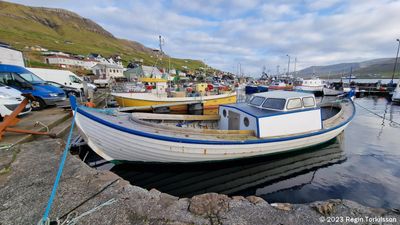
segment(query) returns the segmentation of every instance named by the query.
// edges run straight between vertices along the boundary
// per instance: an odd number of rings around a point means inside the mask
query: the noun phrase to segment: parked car
[[[1,120],[4,116],[9,115],[15,110],[22,101],[24,97],[22,95],[21,97],[21,92],[13,88],[4,85],[0,83],[0,118]],[[31,107],[29,103],[19,115],[21,115],[31,112]]]
[[[56,87],[63,89],[67,97],[71,95],[78,96],[80,96],[81,92],[79,89],[66,86],[56,82],[51,81],[47,81],[45,82]]]
[[[83,92],[84,85],[83,84],[83,79],[72,72],[68,70],[47,69],[39,68],[26,68],[30,71],[42,79],[48,81],[52,81],[63,85],[69,87],[79,89]],[[88,88],[91,88],[95,90],[97,89],[96,85],[92,84],[89,82],[87,82]]]
[[[23,67],[10,65],[0,64],[0,83],[9,86],[18,90],[24,93],[31,93],[36,99],[30,103],[33,110],[39,110],[44,108],[49,105],[54,105],[58,102],[66,100],[66,95],[63,90],[57,87],[48,84],[42,79]]]

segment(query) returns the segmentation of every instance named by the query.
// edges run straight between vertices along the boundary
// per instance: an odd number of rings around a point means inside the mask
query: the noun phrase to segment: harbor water
[[[305,203],[315,201],[330,199],[349,199],[370,207],[400,208],[400,106],[391,104],[386,98],[369,96],[355,99],[357,113],[353,121],[339,137],[325,144],[292,153],[219,163],[205,164],[126,164],[114,165],[100,160],[91,152],[85,161],[90,165],[97,168],[110,170],[135,185],[148,189],[155,188],[163,192],[182,197],[188,197],[198,194],[209,192],[214,192],[226,194],[230,196],[239,195],[247,196],[254,195],[261,197],[269,202]]]

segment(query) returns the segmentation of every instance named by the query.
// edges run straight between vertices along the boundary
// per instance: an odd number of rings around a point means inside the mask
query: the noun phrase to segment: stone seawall
[[[318,224],[328,224],[327,220],[337,217],[338,221],[333,224],[356,224],[349,219],[358,219],[359,224],[400,224],[400,215],[397,210],[369,208],[347,200],[331,200],[306,204],[268,203],[259,197],[251,196],[245,198],[241,196],[229,196],[213,193],[198,195],[191,198],[180,198],[163,193],[154,189],[149,191],[133,185],[109,171],[98,171],[89,167],[75,156],[69,154],[51,213],[51,219],[59,218],[76,208],[70,218],[76,217],[91,209],[90,213],[79,218],[77,224],[175,224],[264,224],[303,224],[307,225]],[[16,146],[13,150],[16,156],[8,168],[0,176],[0,225],[23,224],[36,224],[42,216],[48,200],[58,167],[60,158],[65,144],[62,139],[46,139]],[[380,219],[392,219],[398,222],[389,223],[370,222],[366,217]],[[96,208],[96,207],[112,199],[111,204]]]

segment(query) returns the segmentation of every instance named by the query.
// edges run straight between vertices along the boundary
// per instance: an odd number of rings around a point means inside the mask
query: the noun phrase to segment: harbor
[[[233,2],[181,5],[174,1],[150,2],[83,2],[79,7],[66,2],[31,2],[23,0],[0,1],[0,225],[25,224],[53,225],[96,224],[195,224],[280,225],[347,224],[400,224],[400,73],[399,60],[400,42],[392,26],[398,17],[392,9],[400,9],[400,3],[318,3],[304,2],[248,3],[244,5]],[[342,27],[347,22],[359,23],[354,15],[379,15],[352,32],[333,26],[340,17]],[[377,42],[371,32],[380,33],[384,26],[385,31]],[[295,40],[287,37],[289,29],[298,34]]]
[[[209,164],[206,170],[202,164],[189,166],[182,165],[120,164],[116,165],[105,162],[85,145],[73,148],[67,159],[52,217],[64,220],[72,211],[81,215],[95,208],[98,209],[79,219],[80,224],[90,224],[101,219],[106,224],[138,224],[147,223],[166,224],[176,222],[191,224],[237,224],[233,221],[245,221],[250,224],[265,224],[263,219],[266,215],[274,220],[285,221],[289,223],[300,216],[303,220],[297,220],[295,224],[319,224],[321,216],[348,216],[390,218],[399,219],[398,208],[397,176],[398,166],[396,162],[399,158],[396,140],[393,136],[399,128],[400,107],[392,104],[382,97],[365,97],[355,99],[357,114],[351,126],[335,140],[298,153],[258,158],[235,162]],[[60,108],[50,108],[31,116],[42,121],[54,112],[66,121],[61,122],[51,118],[54,124],[46,123],[60,139],[52,139],[48,137],[24,138],[29,143],[2,149],[2,185],[0,195],[6,200],[3,204],[2,216],[4,225],[16,222],[23,224],[40,219],[40,206],[21,217],[19,213],[25,208],[13,204],[21,204],[29,208],[46,202],[46,189],[50,190],[65,142],[71,118],[59,113]],[[374,137],[374,147],[355,140]],[[310,195],[306,193],[316,190],[321,195]],[[109,201],[114,202],[108,206],[96,207]],[[27,123],[24,128],[33,128],[34,123]],[[16,140],[15,137],[6,135],[5,140]],[[36,171],[27,177],[23,174],[29,171]],[[374,192],[380,184],[380,195]],[[34,193],[44,193],[38,198]],[[348,178],[346,180],[338,179],[337,176]],[[376,196],[376,198],[367,198],[363,196]],[[382,149],[392,152],[382,153]],[[361,184],[364,191],[358,190]],[[387,182],[381,184],[382,178]],[[121,200],[125,204],[117,204]],[[52,162],[50,167],[48,158]]]

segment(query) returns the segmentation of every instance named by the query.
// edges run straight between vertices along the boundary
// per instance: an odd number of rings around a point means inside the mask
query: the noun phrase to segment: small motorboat
[[[323,95],[326,96],[336,96],[344,94],[343,90],[336,90],[338,89],[324,87],[323,90]]]
[[[294,90],[297,91],[312,93],[320,93],[322,92],[324,87],[325,87],[325,81],[318,78],[311,78],[313,79],[303,80],[301,85],[297,86],[294,87]]]
[[[278,80],[279,81],[274,81],[267,87],[269,91],[270,90],[284,90],[289,91],[293,90],[293,85],[290,83],[284,81]]]
[[[237,99],[237,94],[233,91],[225,91],[224,93],[214,94],[207,94],[207,84],[205,83],[195,85],[201,87],[201,91],[191,93],[187,93],[184,91],[167,93],[167,80],[154,78],[142,78],[140,82],[155,84],[155,89],[152,89],[152,86],[147,86],[151,89],[144,93],[134,93],[130,92],[120,93],[115,92],[110,93],[121,107],[139,107],[143,110],[151,111],[153,106],[162,106],[167,105],[170,111],[181,112],[187,112],[191,105],[195,105],[200,104],[205,113],[216,114],[219,104],[226,104],[235,103]]]
[[[274,154],[303,149],[329,141],[339,135],[351,121],[355,113],[354,103],[349,99],[317,105],[314,95],[300,92],[277,91],[254,94],[248,102],[224,105],[219,105],[219,115],[184,115],[141,113],[123,113],[109,109],[105,110],[88,108],[76,104],[76,99],[71,97],[71,105],[76,113],[75,119],[78,129],[92,150],[107,161],[117,162],[124,161],[132,161],[166,163],[188,163],[216,161],[238,159],[263,155]]]

